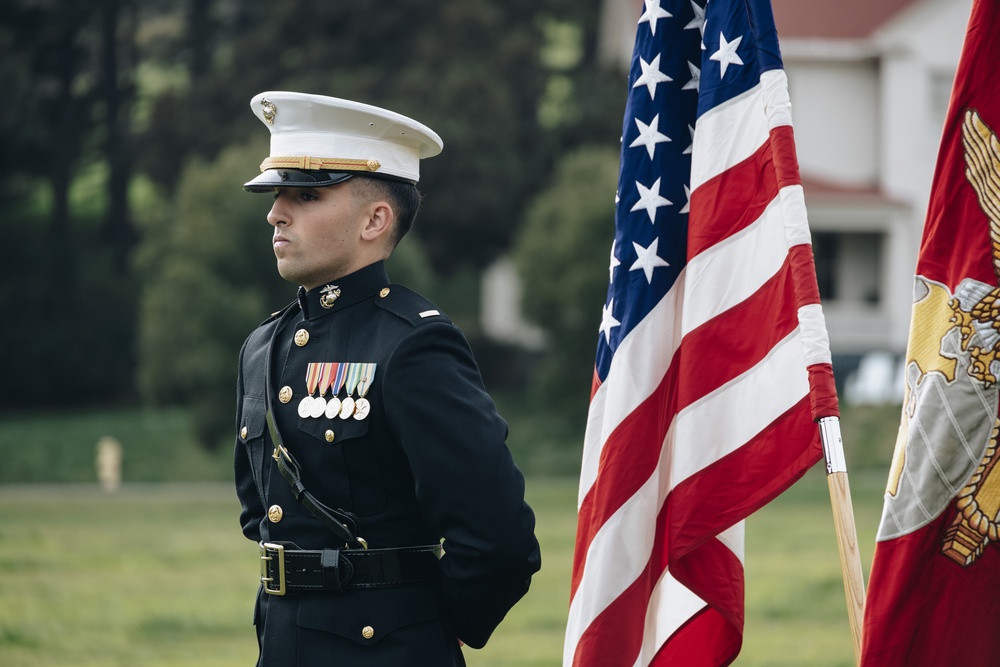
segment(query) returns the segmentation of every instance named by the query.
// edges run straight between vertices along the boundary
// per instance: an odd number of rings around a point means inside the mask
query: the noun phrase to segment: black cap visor
[[[244,184],[244,189],[253,193],[261,193],[272,192],[279,187],[323,187],[340,183],[351,178],[354,174],[350,172],[324,171],[316,170],[268,169],[250,181]]]

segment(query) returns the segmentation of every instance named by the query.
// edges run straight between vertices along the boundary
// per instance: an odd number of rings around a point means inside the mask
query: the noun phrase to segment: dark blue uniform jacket
[[[440,584],[330,592],[289,592],[286,596],[258,595],[255,618],[263,665],[464,665],[457,639],[481,648],[507,612],[527,591],[531,575],[541,567],[533,513],[524,500],[524,481],[505,444],[507,428],[483,386],[476,363],[461,331],[429,302],[403,286],[390,285],[382,263],[377,263],[335,282],[340,294],[329,309],[320,304],[320,290],[300,291],[299,300],[261,325],[247,340],[240,355],[235,472],[244,535],[254,541],[294,543],[300,549],[340,548],[336,536],[300,505],[275,467],[264,414],[270,401],[282,440],[301,466],[303,485],[325,504],[357,515],[359,535],[374,549],[434,544],[444,540]],[[366,419],[300,418],[296,408],[306,392],[309,363],[375,363],[374,377],[366,394],[371,410]],[[277,523],[267,516],[273,505],[281,509]]]

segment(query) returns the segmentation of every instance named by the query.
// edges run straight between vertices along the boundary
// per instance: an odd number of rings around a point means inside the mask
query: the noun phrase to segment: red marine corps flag
[[[614,240],[610,255],[610,284],[602,318],[581,473],[577,535],[564,654],[564,666],[726,665],[740,653],[743,627],[743,519],[782,492],[822,456],[816,418],[837,415],[827,337],[818,298],[810,239],[794,147],[788,91],[768,0],[646,0],[638,25],[623,126]]]
[[[1000,359],[1000,139],[1000,1],[978,0],[974,3],[944,129],[916,272],[901,424],[889,477],[870,579],[864,620],[862,664],[866,667],[1000,665],[1000,556],[998,518],[1000,511],[1000,469],[996,469]]]

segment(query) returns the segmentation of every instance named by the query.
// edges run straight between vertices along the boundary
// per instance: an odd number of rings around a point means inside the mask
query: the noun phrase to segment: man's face
[[[361,234],[366,218],[366,207],[358,200],[348,182],[317,188],[292,187],[278,188],[267,221],[274,226],[273,248],[277,261],[278,272],[284,279],[310,289],[323,285],[365,266],[360,257]]]

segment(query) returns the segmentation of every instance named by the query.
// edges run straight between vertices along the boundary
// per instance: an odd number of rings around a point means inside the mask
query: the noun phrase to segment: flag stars
[[[636,80],[632,87],[634,89],[645,84],[649,92],[651,101],[655,96],[656,86],[660,83],[673,81],[670,77],[659,70],[660,57],[659,53],[652,61],[648,63],[640,56],[640,66],[643,73]]]
[[[639,18],[638,23],[648,22],[650,26],[651,34],[655,36],[657,21],[662,18],[671,18],[672,14],[660,7],[660,0],[645,0],[645,9],[643,13]]]
[[[660,207],[673,204],[668,200],[659,194],[662,179],[658,178],[649,188],[643,186],[640,182],[636,181],[636,186],[640,195],[640,197],[636,204],[631,208],[630,212],[634,212],[641,209],[645,209],[649,217],[651,223],[655,222],[656,211]]]
[[[720,80],[725,77],[727,69],[730,64],[740,66],[745,64],[737,53],[737,50],[742,40],[742,35],[738,37],[731,42],[727,41],[723,33],[720,32],[720,49],[710,56],[710,59],[719,62],[721,71]]]
[[[610,345],[610,337],[612,329],[621,325],[619,321],[613,317],[612,313],[614,306],[614,299],[612,298],[603,308],[602,317],[602,321],[600,325],[599,332],[604,334],[606,341],[606,343]]]
[[[645,274],[648,284],[651,284],[654,269],[660,267],[668,267],[670,264],[657,255],[659,238],[655,238],[649,246],[645,248],[633,241],[633,246],[637,255],[637,259],[628,270],[633,271],[641,269]]]
[[[691,191],[689,186],[685,183],[684,188],[686,199],[686,201],[683,207],[679,212],[683,214],[690,213],[690,201]]]
[[[654,157],[656,143],[669,142],[672,140],[658,131],[659,117],[658,113],[648,125],[637,118],[634,119],[640,135],[631,143],[629,147],[645,146],[651,161]]]
[[[691,4],[694,14],[694,18],[686,25],[684,29],[690,29],[697,28],[704,36],[704,29],[706,17],[705,16],[705,9],[692,0]]]
[[[693,90],[698,91],[700,86],[701,70],[693,63],[689,61],[687,64],[691,74],[691,78],[682,88],[682,90]]]

